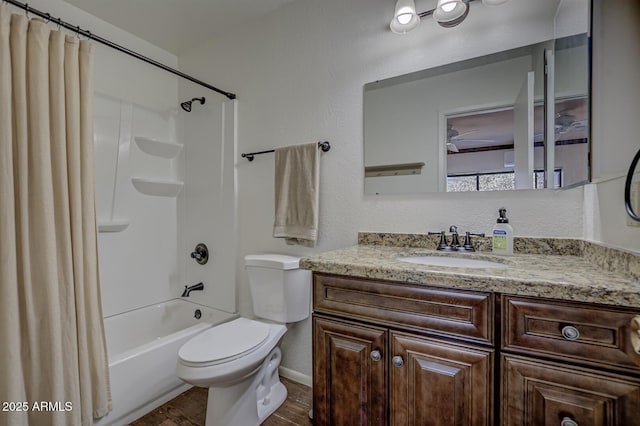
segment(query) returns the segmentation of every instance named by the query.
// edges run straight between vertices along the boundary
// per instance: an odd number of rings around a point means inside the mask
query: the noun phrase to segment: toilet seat
[[[261,347],[269,336],[270,327],[264,323],[243,318],[238,318],[236,320],[215,326],[197,335],[181,347],[178,354],[180,361],[183,365],[194,367],[205,367],[228,362],[246,355]]]

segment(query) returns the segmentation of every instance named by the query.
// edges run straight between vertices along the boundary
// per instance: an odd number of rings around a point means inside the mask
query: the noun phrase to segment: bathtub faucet
[[[185,288],[181,296],[182,297],[189,297],[191,291],[195,291],[198,290],[202,291],[204,289],[204,285],[201,281],[200,283],[190,286],[185,286]]]

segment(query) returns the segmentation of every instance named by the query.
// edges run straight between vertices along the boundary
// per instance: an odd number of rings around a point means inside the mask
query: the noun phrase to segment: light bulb
[[[411,13],[402,13],[397,16],[397,18],[398,22],[402,25],[404,25],[408,24],[411,20],[413,16]]]

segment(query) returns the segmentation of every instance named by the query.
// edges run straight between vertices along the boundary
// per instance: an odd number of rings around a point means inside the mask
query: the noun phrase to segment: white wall
[[[99,255],[102,298],[105,317],[111,315],[177,297],[179,290],[171,287],[180,281],[177,259],[177,197],[159,197],[141,193],[132,185],[132,177],[168,181],[178,181],[177,165],[179,158],[170,159],[158,157],[142,151],[135,141],[136,137],[141,136],[167,142],[176,142],[175,125],[175,115],[154,110],[100,94],[96,94],[95,101],[96,169],[101,172],[96,174],[96,193],[98,225],[126,221],[129,225],[121,232],[99,233]]]
[[[462,231],[488,232],[494,224],[498,207],[506,206],[517,235],[581,237],[582,233],[582,189],[560,192],[549,191],[478,194],[436,194],[416,196],[364,196],[363,149],[363,85],[368,82],[506,49],[515,43],[522,46],[538,41],[539,30],[530,22],[487,23],[488,15],[479,2],[473,3],[469,21],[454,29],[442,29],[428,19],[417,30],[404,36],[393,35],[387,28],[395,6],[393,0],[299,0],[274,13],[193,49],[179,57],[181,70],[202,78],[215,79],[216,84],[238,93],[238,152],[244,152],[325,139],[331,141],[332,149],[323,155],[321,169],[320,232],[316,249],[293,248],[271,237],[273,221],[273,156],[258,156],[252,163],[238,158],[239,223],[238,272],[239,310],[250,316],[252,307],[241,258],[248,253],[271,251],[303,255],[356,244],[358,231],[424,232],[438,230],[457,223]],[[284,366],[311,375],[311,326],[308,320],[291,327],[284,340]]]
[[[624,182],[632,157],[640,148],[640,139],[638,135],[638,119],[640,115],[640,57],[637,50],[640,43],[640,2],[633,0],[595,0],[594,6],[593,51],[593,105],[592,109],[593,163],[593,178],[596,183],[585,187],[585,237],[594,240],[640,252],[640,227],[628,227],[624,206]]]
[[[179,198],[179,259],[184,272],[180,274],[183,279],[182,285],[192,285],[203,281],[204,290],[190,293],[191,301],[229,312],[236,312],[236,282],[237,216],[236,171],[235,165],[236,153],[236,103],[201,87],[185,81],[180,83],[180,99],[190,99],[205,96],[205,104],[193,103],[191,113],[182,113],[185,148],[185,168],[181,174],[184,178],[185,187]],[[204,266],[189,258],[197,243],[205,243],[209,250],[209,260]],[[178,296],[182,290],[179,286],[173,290]]]

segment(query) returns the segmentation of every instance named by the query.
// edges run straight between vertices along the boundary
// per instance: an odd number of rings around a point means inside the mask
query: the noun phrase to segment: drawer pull
[[[576,327],[572,326],[566,326],[562,328],[561,332],[564,338],[572,341],[577,340],[580,336],[579,330]]]
[[[379,362],[381,359],[381,354],[379,350],[375,350],[371,352],[370,357],[374,362]]]
[[[399,367],[398,368],[403,366],[404,362],[403,358],[400,356],[395,356],[392,358],[392,362],[395,367]]]
[[[560,425],[561,426],[579,426],[577,422],[576,422],[572,419],[568,417],[564,417],[561,422]]]
[[[633,349],[635,353],[640,355],[640,315],[634,317],[631,321],[631,326],[630,324],[631,332],[631,342]]]

